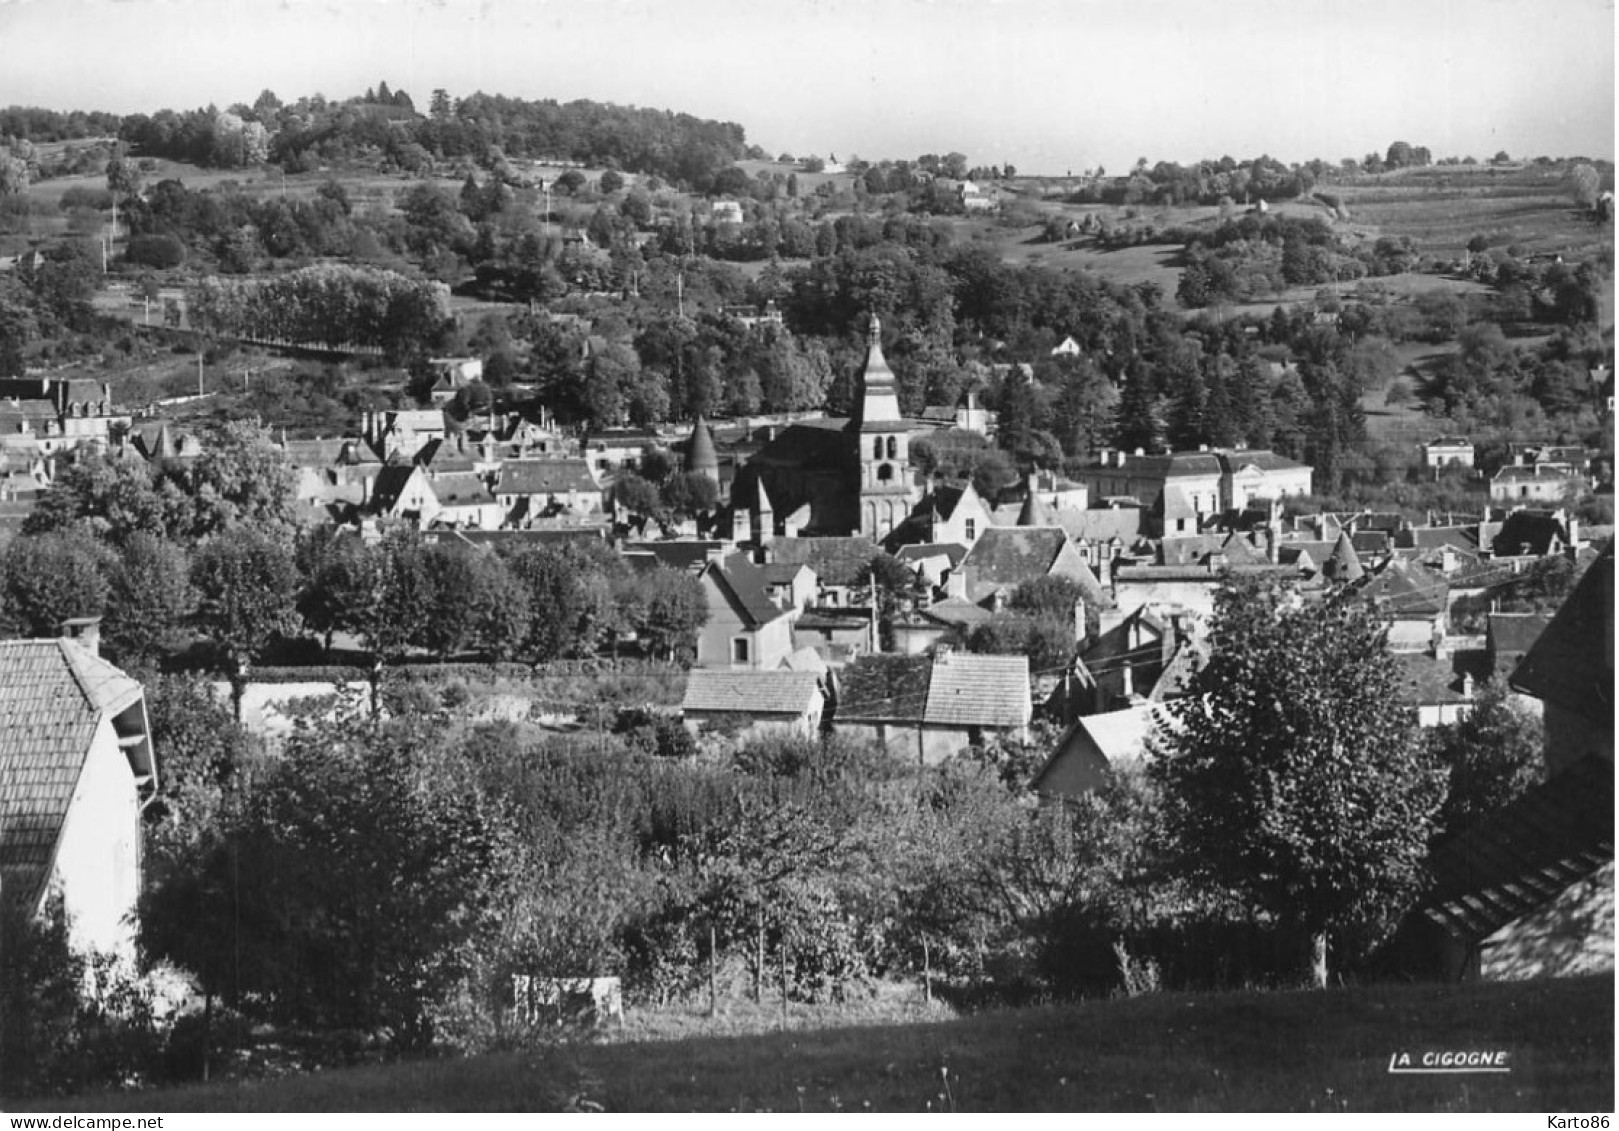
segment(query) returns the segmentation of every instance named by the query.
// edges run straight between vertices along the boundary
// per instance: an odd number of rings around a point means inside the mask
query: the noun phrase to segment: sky
[[[384,81],[425,107],[433,88],[565,101],[580,98],[673,110],[740,123],[749,141],[775,152],[899,159],[958,150],[976,164],[1014,164],[1021,173],[1063,174],[1098,167],[1121,173],[1136,162],[1269,155],[1287,162],[1364,156],[1400,139],[1444,156],[1614,156],[1614,15],[1611,0],[0,0],[0,103],[127,113],[251,102],[266,88],[288,101],[312,92],[343,99]]]

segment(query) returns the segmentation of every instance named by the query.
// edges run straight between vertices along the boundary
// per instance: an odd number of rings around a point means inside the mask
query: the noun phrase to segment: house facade
[[[0,892],[36,916],[59,897],[73,947],[133,957],[132,918],[141,886],[140,812],[156,791],[157,771],[142,686],[96,654],[94,623],[69,622],[74,639],[0,641]]]
[[[697,666],[730,669],[775,670],[794,649],[792,609],[777,606],[767,595],[768,581],[764,572],[738,556],[706,564],[698,576],[708,612],[708,619],[697,634]]]

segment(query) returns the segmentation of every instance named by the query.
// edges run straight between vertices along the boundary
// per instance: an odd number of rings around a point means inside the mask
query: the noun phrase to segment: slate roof
[[[1396,546],[1426,550],[1443,548],[1448,546],[1459,551],[1476,552],[1479,548],[1479,529],[1477,523],[1463,526],[1413,527],[1398,533],[1396,537]]]
[[[1614,692],[1613,641],[1614,613],[1613,597],[1614,551],[1610,542],[1588,569],[1508,681],[1516,689],[1599,722],[1611,729],[1613,724]]]
[[[0,641],[0,878],[7,897],[29,902],[37,899],[54,857],[57,842],[101,717],[119,713],[142,699],[142,686],[74,641],[52,639]]]
[[[1218,459],[1223,468],[1232,473],[1238,472],[1244,467],[1250,465],[1262,471],[1301,470],[1305,465],[1267,449],[1247,449],[1245,450],[1223,450],[1217,453]]]
[[[1486,633],[1491,648],[1497,656],[1527,653],[1544,632],[1551,620],[1551,615],[1540,613],[1493,613],[1488,617]]]
[[[1348,534],[1341,532],[1331,554],[1322,565],[1321,573],[1332,581],[1347,584],[1361,579],[1365,574],[1354,546]]]
[[[1060,527],[992,527],[985,531],[963,560],[961,568],[974,570],[974,582],[1015,585],[1047,575],[1058,555],[1068,541],[1066,532]]]
[[[349,446],[357,442],[349,438],[282,440],[279,445],[286,455],[289,464],[296,468],[310,468],[322,470],[332,467],[342,461]]]
[[[918,611],[919,615],[947,625],[956,626],[971,626],[994,618],[994,613],[970,601],[960,598],[948,598]]]
[[[757,627],[786,615],[788,610],[777,607],[766,593],[767,579],[765,573],[746,559],[744,555],[737,554],[705,567],[704,575],[711,577],[718,586],[732,598],[732,603],[748,627]]]
[[[1399,669],[1399,679],[1404,700],[1412,706],[1429,706],[1466,702],[1461,692],[1463,676],[1458,672],[1454,658],[1437,659],[1428,653],[1397,653],[1391,657]]]
[[[778,538],[770,543],[770,553],[775,561],[807,565],[814,570],[821,584],[831,586],[852,586],[860,583],[862,574],[878,551],[870,540],[862,537],[820,537],[816,538]]]
[[[1130,545],[1140,536],[1142,509],[1137,507],[1081,509],[1061,508],[1056,513],[1057,523],[1076,541],[1107,542],[1116,539],[1124,545]]]
[[[1443,613],[1447,606],[1448,583],[1444,576],[1412,560],[1394,559],[1368,581],[1361,592],[1384,609],[1397,615],[1424,616]]]
[[[506,461],[500,468],[495,490],[497,495],[565,495],[572,491],[583,493],[599,493],[602,489],[598,481],[594,478],[586,461],[581,459],[532,459]]]
[[[623,548],[627,551],[651,554],[661,563],[671,568],[694,573],[726,548],[726,543],[712,540],[677,540],[626,542]]]
[[[389,511],[396,505],[412,477],[419,473],[415,465],[384,465],[377,473],[373,480],[369,507],[376,511]]]
[[[718,468],[718,459],[713,436],[707,424],[700,416],[696,421],[691,435],[686,445],[686,470],[696,472],[715,472]]]
[[[1435,888],[1423,914],[1454,937],[1478,941],[1549,901],[1575,882],[1586,878],[1613,860],[1614,814],[1614,774],[1611,762],[1590,757],[1573,765],[1437,849],[1428,862]]]
[[[1552,551],[1554,540],[1562,545],[1568,542],[1566,527],[1552,511],[1523,509],[1509,514],[1493,541],[1493,551],[1498,556],[1530,555],[1543,556]]]
[[[495,499],[482,476],[469,470],[436,474],[430,478],[430,486],[440,505],[445,507],[470,506],[493,503]]]
[[[968,552],[968,548],[958,543],[920,543],[899,547],[893,554],[896,559],[907,564],[917,563],[942,556],[947,558],[951,568],[957,566]]]
[[[812,709],[820,678],[814,671],[775,670],[767,671],[736,671],[696,668],[690,671],[682,706],[684,712],[698,711],[758,715],[781,715],[800,716]]]

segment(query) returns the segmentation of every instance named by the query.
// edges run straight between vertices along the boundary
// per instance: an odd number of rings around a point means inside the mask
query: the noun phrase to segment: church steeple
[[[870,317],[868,329],[868,352],[862,381],[861,396],[856,420],[863,430],[874,424],[897,424],[902,420],[897,397],[897,381],[883,354],[880,339],[880,323],[874,312]]]

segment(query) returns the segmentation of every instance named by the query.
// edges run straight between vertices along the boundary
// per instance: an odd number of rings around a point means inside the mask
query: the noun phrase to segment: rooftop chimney
[[[100,616],[72,618],[62,622],[60,634],[62,638],[74,641],[92,653],[99,656]]]

